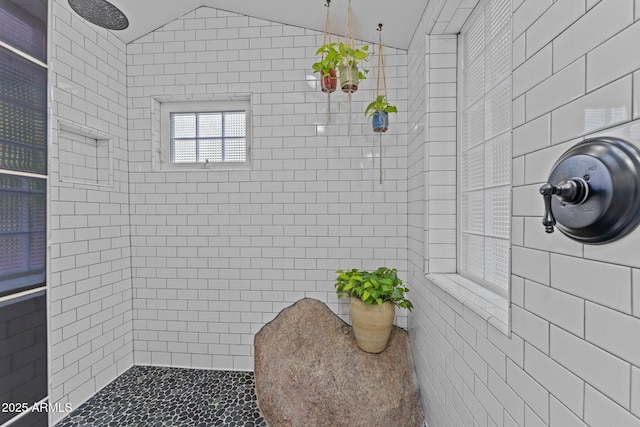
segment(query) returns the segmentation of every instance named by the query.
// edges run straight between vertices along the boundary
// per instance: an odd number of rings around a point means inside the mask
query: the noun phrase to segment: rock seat
[[[313,299],[303,299],[284,310],[271,322],[264,326],[255,336],[255,375],[258,404],[265,419],[270,427],[421,427],[424,419],[419,403],[419,392],[407,332],[394,326],[386,350],[378,354],[367,353],[357,348],[351,327],[334,314],[324,303]]]

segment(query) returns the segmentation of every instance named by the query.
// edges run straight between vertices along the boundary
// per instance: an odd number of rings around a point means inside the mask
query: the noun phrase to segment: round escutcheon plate
[[[635,229],[640,222],[640,150],[634,145],[622,139],[610,137],[598,137],[586,140],[574,146],[562,155],[553,167],[548,180],[549,184],[556,185],[564,180],[575,178],[583,178],[589,184],[589,194],[585,202],[580,204],[565,204],[554,196],[551,202],[552,211],[557,223],[557,228],[567,236],[582,243],[593,244],[603,244],[617,240]]]

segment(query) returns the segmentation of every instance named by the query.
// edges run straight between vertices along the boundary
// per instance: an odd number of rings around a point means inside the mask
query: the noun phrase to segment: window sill
[[[177,167],[174,163],[170,166],[161,166],[154,169],[153,172],[215,172],[244,171],[251,171],[252,169],[251,165],[247,163],[236,163],[210,164],[204,167],[204,163],[199,163],[195,164],[179,164]]]
[[[457,274],[427,274],[426,277],[432,283],[439,287],[475,313],[484,319],[491,325],[504,334],[509,336],[509,303],[508,299],[491,291],[470,279]]]

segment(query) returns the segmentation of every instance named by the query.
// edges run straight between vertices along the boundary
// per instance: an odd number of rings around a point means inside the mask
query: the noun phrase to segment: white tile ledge
[[[427,274],[426,279],[446,292],[486,321],[500,332],[507,336],[510,334],[509,325],[509,302],[507,298],[492,292],[486,288],[470,279],[457,274]]]

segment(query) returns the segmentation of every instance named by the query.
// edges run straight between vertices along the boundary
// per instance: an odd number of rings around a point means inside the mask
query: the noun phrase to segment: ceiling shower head
[[[121,10],[106,0],[68,0],[69,4],[74,11],[83,18],[92,23],[101,27],[112,30],[124,30],[129,26],[129,22],[127,18]]]

